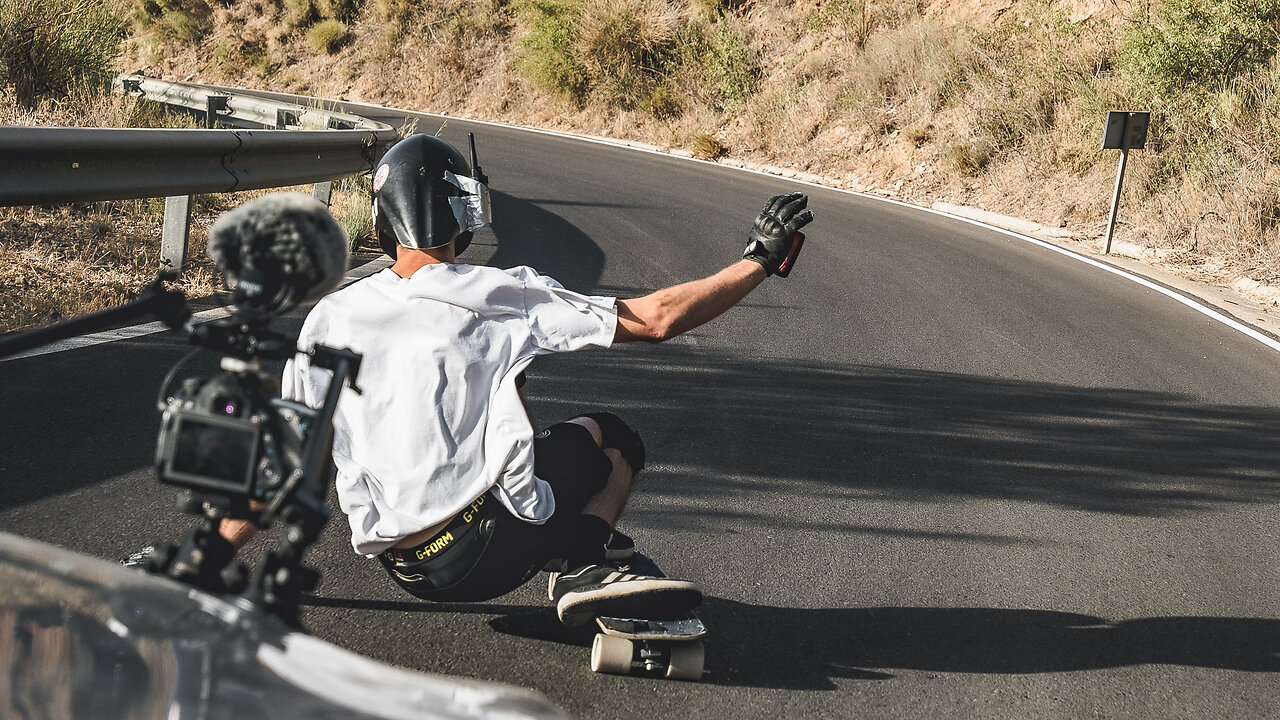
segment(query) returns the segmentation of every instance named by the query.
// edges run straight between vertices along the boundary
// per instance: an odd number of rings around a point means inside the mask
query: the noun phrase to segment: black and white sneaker
[[[702,593],[695,583],[658,576],[632,573],[629,565],[593,564],[553,576],[550,585],[551,598],[556,604],[558,617],[566,625],[582,625],[597,617],[608,616],[653,619],[679,619],[701,603]]]

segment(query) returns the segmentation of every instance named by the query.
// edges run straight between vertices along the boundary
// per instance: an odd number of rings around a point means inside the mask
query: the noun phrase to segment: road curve
[[[320,637],[384,662],[535,688],[578,717],[1155,718],[1274,717],[1280,704],[1280,443],[1280,353],[1162,293],[1037,244],[954,219],[841,191],[806,186],[816,218],[793,276],[769,281],[724,317],[670,343],[541,359],[529,374],[535,420],[544,425],[582,408],[613,407],[642,430],[651,459],[622,524],[672,574],[700,582],[707,592],[707,675],[701,684],[592,675],[586,665],[590,635],[559,627],[540,581],[493,603],[427,606],[398,591],[374,564],[352,554],[341,518],[331,524],[309,556],[324,578],[304,609],[304,622]],[[420,115],[417,127],[461,145],[472,131],[493,190],[494,227],[480,233],[465,259],[507,266],[527,263],[581,291],[629,296],[712,272],[738,257],[749,223],[769,195],[798,188],[791,181],[683,159],[498,126]],[[186,350],[165,334],[1,363],[0,528],[109,559],[155,537],[176,537],[188,526],[149,471],[157,423],[153,399],[165,372]],[[296,329],[300,312],[279,324]]]

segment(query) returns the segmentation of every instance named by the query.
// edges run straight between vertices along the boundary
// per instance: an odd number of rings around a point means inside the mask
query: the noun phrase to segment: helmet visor
[[[450,196],[448,200],[455,218],[462,232],[468,232],[480,229],[491,222],[491,209],[489,191],[486,185],[475,179],[445,171],[444,179],[462,192],[462,196]]]

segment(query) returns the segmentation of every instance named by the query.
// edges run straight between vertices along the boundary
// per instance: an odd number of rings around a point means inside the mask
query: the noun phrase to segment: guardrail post
[[[327,206],[331,205],[333,181],[325,181],[313,184],[313,197]]]
[[[299,124],[300,118],[299,113],[289,110],[277,109],[276,129],[286,129],[289,125],[296,126]]]
[[[225,95],[209,95],[206,99],[206,129],[215,129],[218,127],[220,114],[228,110],[229,97]]]
[[[181,273],[185,264],[189,235],[191,211],[191,196],[171,196],[166,198],[162,234],[161,263]]]

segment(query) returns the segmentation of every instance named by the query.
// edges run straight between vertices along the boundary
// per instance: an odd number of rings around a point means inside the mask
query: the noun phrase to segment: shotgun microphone
[[[252,319],[264,319],[284,313],[303,302],[321,297],[336,287],[344,276],[348,258],[348,239],[324,204],[303,193],[285,192],[262,196],[226,213],[214,223],[209,235],[208,252],[233,293],[233,303],[242,316]]]

